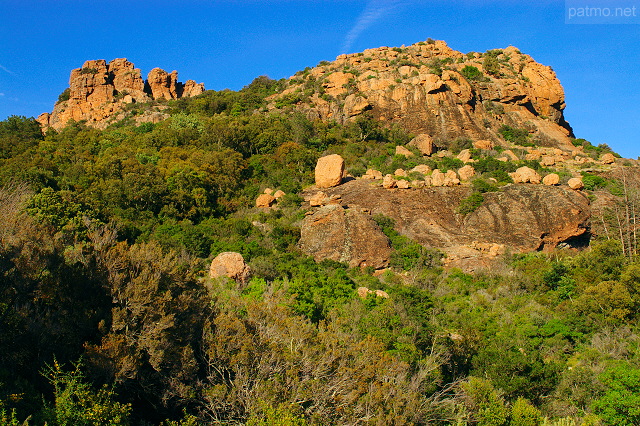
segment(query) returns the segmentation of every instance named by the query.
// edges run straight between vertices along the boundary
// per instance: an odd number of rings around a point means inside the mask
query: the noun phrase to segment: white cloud
[[[399,5],[400,1],[398,0],[371,0],[368,4],[346,36],[340,53],[348,53],[353,44],[360,34],[386,14]]]

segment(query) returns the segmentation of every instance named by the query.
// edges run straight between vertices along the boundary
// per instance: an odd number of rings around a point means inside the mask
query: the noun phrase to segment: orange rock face
[[[565,97],[563,89],[554,71],[549,67],[538,63],[512,46],[498,52],[499,72],[492,74],[483,72],[483,54],[467,55],[449,48],[444,41],[424,42],[400,48],[382,47],[352,54],[338,56],[334,62],[321,64],[304,75],[296,75],[289,80],[289,87],[281,93],[272,96],[269,108],[276,109],[280,98],[304,89],[310,83],[322,85],[322,90],[294,106],[310,117],[341,122],[353,120],[365,112],[382,121],[399,124],[411,133],[429,135],[437,144],[463,137],[481,143],[482,149],[490,149],[495,145],[509,146],[496,131],[503,125],[530,130],[531,136],[545,142],[546,146],[571,149],[572,129],[564,119]],[[475,77],[466,71],[474,68],[480,75]]]
[[[223,252],[216,256],[213,260],[210,267],[210,278],[217,278],[226,276],[240,283],[246,283],[250,274],[250,270],[240,253],[232,252]]]
[[[37,119],[44,129],[51,127],[57,130],[66,126],[69,120],[84,121],[90,126],[104,128],[113,121],[123,118],[124,107],[131,103],[144,103],[156,99],[176,99],[184,96],[188,97],[200,95],[204,90],[204,84],[198,84],[191,80],[184,84],[178,82],[176,70],[169,74],[157,67],[149,73],[149,80],[146,85],[141,76],[141,71],[125,58],[117,58],[108,63],[104,60],[96,60],[86,61],[81,68],[72,70],[69,82],[68,99],[57,102],[52,113],[43,113]],[[151,121],[155,122],[167,116],[157,111],[149,111],[149,113],[136,118],[137,122]]]

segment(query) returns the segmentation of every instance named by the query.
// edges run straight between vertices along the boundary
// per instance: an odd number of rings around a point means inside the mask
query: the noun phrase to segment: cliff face
[[[53,112],[41,114],[37,119],[44,128],[61,129],[70,120],[80,121],[85,119],[88,125],[100,128],[104,128],[113,121],[121,119],[126,106],[133,103],[143,103],[158,99],[176,99],[184,96],[189,97],[201,94],[204,90],[204,84],[189,80],[184,84],[177,81],[177,72],[168,73],[158,68],[153,69],[149,74],[146,83],[142,78],[140,69],[135,69],[134,64],[123,58],[117,58],[108,63],[104,60],[93,60],[85,62],[82,68],[72,70],[68,90],[63,98],[55,104]],[[150,111],[142,117],[138,117],[138,121],[156,121],[165,117],[157,112]]]
[[[272,97],[271,109],[275,108],[288,100],[313,118],[343,122],[368,111],[378,120],[398,123],[411,132],[428,134],[438,141],[449,141],[459,137],[468,137],[475,140],[491,140],[497,143],[503,141],[496,131],[503,125],[527,129],[537,145],[571,149],[572,129],[564,119],[563,112],[565,105],[563,89],[552,68],[538,63],[514,47],[483,53],[462,53],[449,48],[444,41],[428,41],[406,47],[369,49],[357,54],[341,55],[333,63],[323,62],[316,67],[298,73],[290,79],[290,86],[283,92]]]

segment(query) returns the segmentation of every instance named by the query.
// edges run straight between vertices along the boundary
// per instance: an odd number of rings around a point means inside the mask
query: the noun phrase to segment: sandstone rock
[[[355,209],[345,209],[335,205],[323,206],[312,215],[306,216],[302,221],[299,247],[305,253],[312,256],[318,261],[325,259],[348,263],[350,267],[371,267],[378,269],[386,267],[391,253],[391,249],[387,238],[370,216]]]
[[[281,190],[277,190],[273,195],[273,197],[277,200],[285,195],[287,195]]]
[[[612,153],[605,153],[601,158],[602,163],[605,164],[611,164],[615,163],[616,158],[615,157]]]
[[[413,152],[402,146],[396,146],[396,147],[395,151],[396,155],[402,155],[408,158],[410,157],[414,157],[414,156]]]
[[[267,187],[263,192],[265,194],[267,194],[272,195],[273,193],[273,189]]]
[[[540,161],[540,163],[541,165],[546,167],[555,165],[556,161],[555,162],[555,157],[551,156],[543,156]]]
[[[549,186],[554,185],[558,185],[560,181],[559,175],[554,173],[552,173],[547,175],[543,178],[542,183]]]
[[[409,181],[403,179],[399,179],[401,180],[396,181],[396,187],[400,189],[408,189],[410,188],[410,184]]]
[[[458,170],[458,174],[461,181],[469,181],[476,174],[474,167],[470,165],[466,165],[464,166]]]
[[[394,176],[406,177],[408,176],[407,172],[403,169],[396,169],[394,173]]]
[[[197,96],[201,94],[205,91],[204,83],[197,83],[193,80],[187,80],[184,85],[182,92],[181,97],[193,97]]]
[[[322,188],[327,188],[336,186],[340,184],[342,180],[345,168],[344,161],[340,155],[336,154],[329,155],[319,158],[315,170],[315,182],[317,187]]]
[[[570,188],[574,190],[580,190],[584,188],[584,186],[583,182],[581,178],[570,178],[567,183]]]
[[[469,162],[472,158],[471,159],[471,154],[469,149],[464,149],[458,154],[457,158],[465,163]]]
[[[414,146],[424,155],[431,156],[435,151],[433,140],[428,134],[423,133],[417,136],[409,142],[409,146]]]
[[[209,274],[210,278],[226,277],[230,278],[237,282],[242,284],[246,283],[250,275],[250,268],[246,264],[241,254],[234,252],[224,252],[217,255],[213,260],[210,267]]]
[[[457,247],[467,245],[474,240],[484,243],[504,245],[505,249],[514,252],[541,250],[550,250],[564,242],[570,245],[588,242],[590,229],[590,215],[591,209],[589,201],[581,192],[572,190],[566,186],[524,185],[511,185],[503,187],[499,192],[485,193],[483,205],[460,221],[460,216],[455,213],[462,199],[469,196],[469,188],[451,187],[434,188],[416,191],[388,191],[378,187],[372,187],[368,182],[356,180],[346,183],[330,191],[341,194],[344,204],[358,207],[388,216],[395,221],[395,229],[402,234],[428,247],[437,247],[448,253]],[[492,249],[490,245],[486,253],[489,257]]]
[[[437,187],[444,186],[445,182],[445,174],[441,173],[439,169],[434,169],[431,175],[431,185]]]
[[[380,171],[373,169],[368,169],[365,175],[363,175],[363,178],[366,179],[382,179],[383,177],[382,173]]]
[[[204,85],[192,81],[184,86],[177,82],[177,73],[168,74],[160,69],[151,70],[151,81],[145,82],[142,78],[140,70],[125,58],[117,58],[108,63],[103,60],[86,61],[82,67],[71,71],[69,83],[69,99],[55,103],[53,111],[49,116],[42,116],[39,121],[44,128],[51,127],[58,130],[66,126],[69,120],[85,121],[88,126],[104,128],[113,121],[127,117],[126,105],[137,102],[147,102],[153,99],[175,99],[184,96],[194,96],[204,92]],[[167,118],[167,115],[159,112],[164,106],[156,106],[154,110],[149,110],[134,117],[136,123],[155,122]]]
[[[175,99],[179,96],[176,89],[177,81],[177,71],[173,71],[171,74],[159,68],[153,68],[148,75],[147,81],[154,99],[165,99],[167,100]]]
[[[396,181],[393,176],[394,175],[388,174],[384,176],[382,183],[382,187],[386,189],[390,189],[395,187],[396,185]]]
[[[422,180],[422,181],[415,180],[410,182],[410,187],[415,188],[422,188],[426,186],[426,182]]]
[[[327,199],[328,198],[326,193],[319,191],[314,195],[310,198],[309,203],[310,201],[310,206],[315,207],[320,206],[325,204],[325,199]]]
[[[449,170],[445,173],[445,177],[443,185],[446,186],[455,186],[460,184],[460,180],[458,178],[457,173],[453,170]]]
[[[359,287],[357,288],[357,292],[358,296],[362,299],[365,299],[368,295],[370,292],[370,290],[366,287]]]
[[[490,150],[494,148],[494,143],[490,140],[478,140],[474,142],[473,141],[473,145],[476,149],[489,150]]]
[[[409,171],[413,172],[417,172],[420,173],[424,175],[429,175],[427,174],[431,173],[431,169],[428,165],[422,164],[416,166]]]
[[[269,194],[262,194],[257,197],[256,202],[256,207],[265,208],[271,207],[275,202],[276,198]]]
[[[524,166],[517,169],[514,173],[509,173],[515,183],[531,183],[538,184],[541,182],[541,178],[539,174],[534,170],[528,167]]]

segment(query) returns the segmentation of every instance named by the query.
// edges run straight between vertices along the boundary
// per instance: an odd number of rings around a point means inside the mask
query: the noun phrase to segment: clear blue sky
[[[239,89],[261,74],[280,79],[323,60],[332,60],[343,51],[356,52],[375,47],[408,45],[429,38],[445,40],[451,47],[462,52],[486,50],[514,45],[540,62],[554,67],[565,89],[567,101],[566,116],[576,134],[596,144],[607,143],[623,156],[635,158],[640,155],[640,18],[620,20],[621,24],[566,24],[568,8],[564,1],[495,0],[491,1],[453,0],[422,1],[412,0],[183,0],[179,1],[93,0],[0,0],[0,121],[10,115],[36,116],[51,109],[59,94],[67,87],[70,70],[81,66],[85,60],[126,57],[146,74],[154,67],[179,71],[179,80],[193,79],[204,83],[208,89]],[[610,6],[609,0],[584,1],[590,6]],[[634,6],[633,0],[617,0],[617,4]],[[580,5],[579,0],[567,0],[572,7]],[[638,9],[635,13],[640,14],[640,0],[636,0]]]

